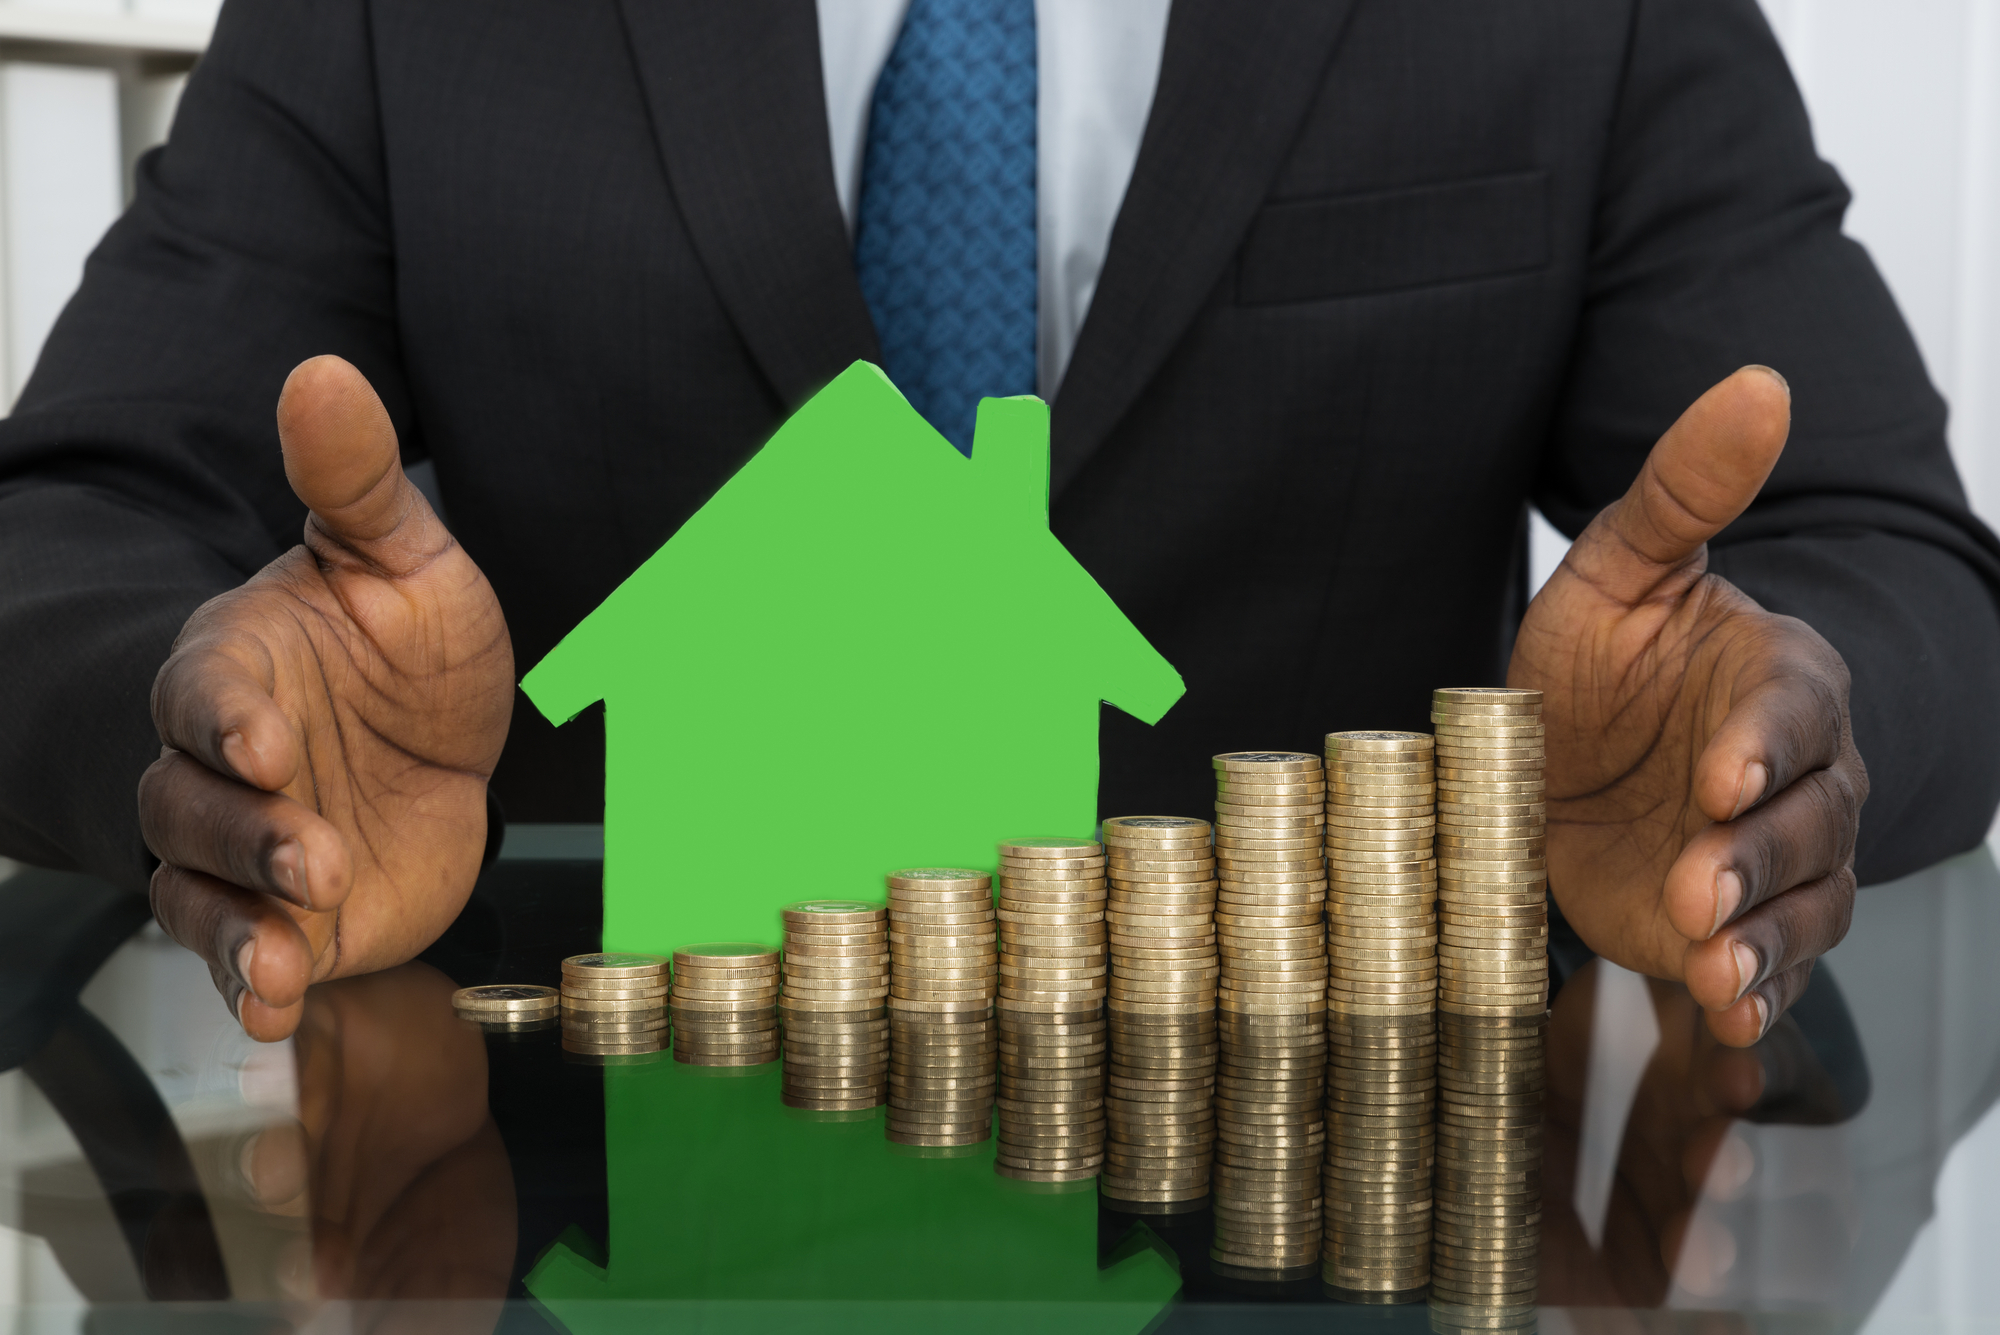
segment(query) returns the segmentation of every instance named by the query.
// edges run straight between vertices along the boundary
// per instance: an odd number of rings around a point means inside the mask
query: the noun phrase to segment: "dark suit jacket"
[[[1331,727],[1425,727],[1430,686],[1499,681],[1523,594],[1523,507],[1531,500],[1571,533],[1623,490],[1655,437],[1711,383],[1752,360],[1782,369],[1797,393],[1794,439],[1762,499],[1717,545],[1714,564],[1767,605],[1818,626],[1853,667],[1856,737],[1876,782],[1864,820],[1863,875],[1882,878],[1978,842],[2000,794],[2000,547],[1969,514],[1943,442],[1945,411],[1869,258],[1838,231],[1847,194],[1813,149],[1797,93],[1751,0],[1177,0],[1153,112],[1087,323],[1054,409],[1054,524],[1060,537],[1188,679],[1188,696],[1154,730],[1114,714],[1104,723],[1104,810],[1204,811],[1211,752],[1252,746],[1315,749]],[[808,394],[876,344],[835,200],[811,0],[230,0],[165,149],[144,161],[136,204],[99,247],[0,445],[0,851],[137,879],[149,864],[134,823],[133,782],[156,750],[146,692],[183,617],[296,542],[303,515],[281,472],[271,408],[290,367],[323,351],[355,361],[384,395],[410,457],[433,459],[453,528],[499,590],[524,669],[656,548]],[[601,732],[588,720],[554,731],[523,701],[494,787],[515,818],[594,819],[601,807]]]

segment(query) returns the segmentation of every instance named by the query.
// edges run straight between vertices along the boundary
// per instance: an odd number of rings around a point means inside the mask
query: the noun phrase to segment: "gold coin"
[[[891,873],[886,880],[890,889],[912,890],[933,889],[943,891],[965,891],[985,889],[991,885],[991,875],[974,869],[950,868],[910,868]]]
[[[1324,766],[1321,757],[1307,753],[1260,751],[1223,753],[1212,757],[1212,763],[1217,771],[1234,773],[1283,772],[1318,772]]]
[[[669,962],[665,957],[643,954],[621,953],[594,953],[568,957],[562,961],[562,970],[565,975],[596,978],[626,978],[643,977],[665,972]]]

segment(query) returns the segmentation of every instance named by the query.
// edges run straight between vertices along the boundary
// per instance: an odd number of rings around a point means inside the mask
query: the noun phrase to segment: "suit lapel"
[[[703,265],[747,346],[787,409],[796,407],[856,358],[880,360],[875,332],[854,273],[831,164],[814,0],[619,0],[662,157],[678,205]]]
[[[1052,412],[1053,489],[1057,494],[1074,479],[1143,390],[1213,290],[1262,203],[1318,90],[1354,0],[1173,0],[1157,92],[1130,183],[1113,230],[1106,262]]]

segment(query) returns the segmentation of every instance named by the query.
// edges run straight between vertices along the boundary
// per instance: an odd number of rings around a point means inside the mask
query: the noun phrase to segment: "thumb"
[[[1656,443],[1627,493],[1593,520],[1573,549],[1567,561],[1597,589],[1623,601],[1637,601],[1657,583],[1662,571],[1682,566],[1751,504],[1775,465],[1789,434],[1791,398],[1788,384],[1775,370],[1755,365],[1744,367],[1705,393]]]
[[[361,372],[339,356],[322,355],[303,362],[287,377],[276,411],[286,475],[297,497],[309,507],[308,540],[314,530],[335,545],[393,577],[413,572],[451,541],[424,498],[402,472],[397,436],[385,407]]]

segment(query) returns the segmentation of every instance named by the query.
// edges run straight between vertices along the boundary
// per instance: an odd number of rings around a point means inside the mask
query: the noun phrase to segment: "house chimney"
[[[1045,528],[1048,522],[1050,477],[1049,409],[1046,403],[1031,394],[1004,398],[984,398],[979,403],[971,462],[984,488],[1007,506],[1018,506],[1034,516],[1037,523]]]

